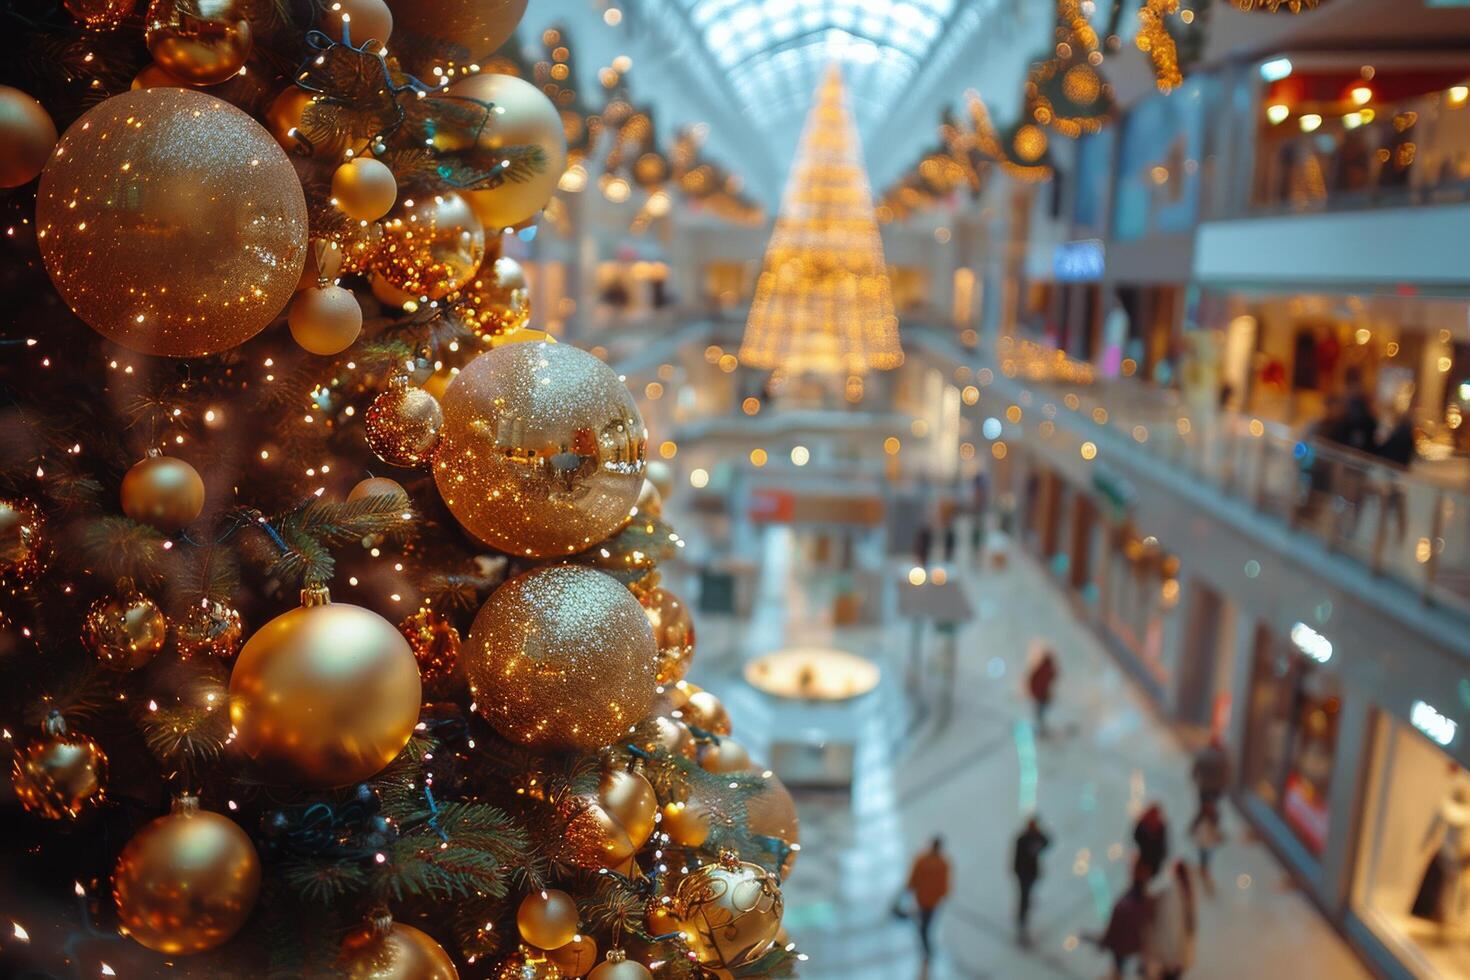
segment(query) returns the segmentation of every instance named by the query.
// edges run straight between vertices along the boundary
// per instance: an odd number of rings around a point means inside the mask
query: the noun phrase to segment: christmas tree
[[[840,71],[834,66],[826,74],[804,127],[757,284],[739,356],[748,366],[794,374],[805,372],[862,374],[871,369],[891,369],[903,361],[886,265],[859,139],[847,104]]]
[[[0,177],[7,318],[0,336],[0,724],[14,756],[0,887],[0,963],[7,975],[630,978],[787,975],[795,957],[780,928],[780,883],[797,850],[791,795],[742,752],[718,698],[683,681],[695,648],[689,608],[659,584],[659,567],[682,543],[660,515],[670,473],[646,462],[647,432],[632,397],[602,360],[532,329],[524,275],[500,244],[535,221],[566,166],[569,120],[535,83],[477,68],[512,35],[526,0],[154,0],[141,12],[128,0],[7,5],[0,48]]]

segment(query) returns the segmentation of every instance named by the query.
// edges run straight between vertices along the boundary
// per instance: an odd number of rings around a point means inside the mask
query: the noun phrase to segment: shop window
[[[1287,641],[1260,628],[1257,636],[1249,704],[1249,730],[1245,771],[1246,785],[1277,812],[1304,846],[1313,854],[1322,855],[1328,834],[1330,778],[1334,762],[1341,708],[1341,687],[1338,678],[1300,654]]]
[[[1470,977],[1470,776],[1437,746],[1406,724],[1384,715],[1378,722],[1375,758],[1362,835],[1359,874],[1354,897],[1356,913],[1417,978]]]

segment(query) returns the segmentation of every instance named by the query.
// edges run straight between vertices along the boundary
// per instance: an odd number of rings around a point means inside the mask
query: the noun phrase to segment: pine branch
[[[284,863],[280,867],[280,873],[286,885],[304,900],[323,906],[329,906],[364,889],[370,876],[359,864],[325,857],[312,857]]]
[[[82,536],[82,547],[87,565],[104,578],[116,579],[128,576],[140,585],[156,586],[169,577],[177,560],[166,545],[169,541],[158,529],[118,516],[105,516],[88,523]]]

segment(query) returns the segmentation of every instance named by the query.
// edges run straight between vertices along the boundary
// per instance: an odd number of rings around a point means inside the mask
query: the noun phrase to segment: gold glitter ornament
[[[746,825],[751,834],[780,840],[789,848],[781,868],[782,879],[790,874],[799,851],[799,820],[795,802],[791,794],[778,777],[768,772],[762,773],[763,783],[759,790],[746,799]]]
[[[12,785],[17,798],[26,811],[51,820],[77,817],[87,806],[99,803],[104,797],[108,761],[107,756],[95,740],[83,734],[70,732],[59,712],[51,711],[43,725],[43,734],[15,756],[12,771]]]
[[[732,724],[727,711],[720,700],[710,692],[690,686],[695,689],[689,694],[688,701],[679,709],[681,718],[688,725],[719,736],[727,736],[731,734]]]
[[[625,829],[597,801],[580,799],[575,802],[578,808],[568,821],[564,837],[565,860],[581,868],[594,871],[604,868],[619,870],[625,867],[638,850]]]
[[[397,198],[397,184],[392,169],[372,157],[357,157],[342,164],[334,171],[331,184],[332,198],[338,209],[350,218],[361,221],[375,221],[385,216],[392,208]]]
[[[627,589],[604,573],[578,566],[551,566],[532,570],[505,583],[490,596],[473,622],[464,654],[470,689],[480,714],[506,738],[540,749],[596,750],[612,742],[649,711],[653,701],[653,638],[645,615]]]
[[[667,589],[656,587],[640,600],[654,635],[657,650],[655,660],[655,681],[660,686],[669,685],[683,679],[691,664],[695,648],[695,630],[687,605]]]
[[[705,805],[696,800],[684,802],[670,802],[663,807],[660,828],[677,845],[689,848],[700,848],[708,839],[712,828],[713,816]]]
[[[138,0],[63,0],[63,4],[69,13],[80,22],[93,29],[114,29],[131,13]]]
[[[468,531],[504,552],[535,557],[576,553],[606,538],[624,525],[641,486],[646,452],[646,429],[631,395],[609,366],[586,352],[567,344],[509,344],[481,354],[469,363],[449,385],[444,400],[445,429],[433,463],[435,479],[446,505]]]
[[[347,349],[356,341],[361,332],[363,317],[361,306],[352,291],[337,285],[309,287],[298,292],[292,302],[288,315],[288,325],[293,338],[304,350],[317,355],[335,355]]]
[[[239,746],[271,781],[314,789],[350,785],[373,776],[393,761],[408,741],[419,718],[421,687],[418,668],[408,643],[390,622],[368,609],[345,603],[332,603],[325,589],[304,590],[303,605],[271,620],[248,639],[230,676],[230,716]]]
[[[495,186],[468,192],[469,203],[486,228],[498,231],[530,219],[548,203],[567,165],[566,134],[556,107],[537,86],[509,74],[481,73],[453,83],[444,96],[458,100],[470,99],[495,105],[483,127],[467,134],[448,127],[433,137],[436,151],[482,155],[486,169],[502,159],[511,148],[533,147],[540,151],[537,157],[519,162],[508,179]]]
[[[621,826],[628,836],[635,851],[644,845],[655,829],[658,810],[658,799],[653,787],[646,777],[640,773],[623,769],[610,769],[602,774],[598,791],[598,801],[607,814]]]
[[[719,970],[736,970],[751,963],[767,950],[779,932],[784,903],[775,875],[756,865],[740,861],[729,851],[722,853],[720,862],[693,870],[680,881],[674,892],[674,913],[689,946],[704,967]]]
[[[57,132],[51,116],[41,104],[27,93],[9,86],[0,85],[0,188],[16,187],[29,183],[41,173],[57,142]]]
[[[148,7],[145,25],[145,41],[156,63],[172,75],[193,85],[210,85],[224,81],[241,70],[253,47],[253,30],[246,14],[247,0],[152,0]]]
[[[199,517],[205,502],[205,486],[197,470],[188,461],[155,452],[131,467],[122,480],[120,495],[123,512],[133,520],[150,525],[167,533],[178,531]]]
[[[588,980],[652,980],[652,973],[643,964],[628,958],[626,952],[619,947],[607,951],[606,959],[589,974]]]
[[[431,684],[452,676],[458,665],[462,641],[458,629],[442,614],[427,608],[420,608],[400,622],[399,629],[407,640],[418,664],[421,679],[424,684]]]
[[[343,940],[335,966],[339,975],[354,980],[458,980],[457,970],[451,957],[432,937],[415,927],[395,922],[387,915],[376,918],[350,933]]]
[[[408,375],[398,375],[390,380],[387,389],[376,397],[364,415],[364,428],[369,447],[382,462],[401,467],[416,467],[429,462],[444,426],[445,416],[438,401],[422,389],[412,386]]]
[[[520,904],[517,911],[517,927],[522,938],[526,943],[544,950],[556,949],[569,943],[577,934],[579,918],[576,903],[570,895],[563,891],[555,889],[543,889],[527,895]]]
[[[44,571],[49,559],[49,547],[46,535],[45,517],[34,503],[24,498],[0,498],[0,581],[12,581],[23,582]]]
[[[569,942],[553,950],[546,951],[546,958],[557,966],[564,977],[578,978],[583,976],[597,964],[597,945],[594,937],[578,934]]]
[[[207,655],[223,659],[232,657],[239,651],[243,637],[243,626],[240,612],[218,600],[203,598],[199,603],[191,606],[175,628],[175,645],[180,657],[187,659],[197,655]]]
[[[91,109],[67,130],[42,175],[37,201],[37,235],[48,273],[71,310],[106,338],[146,355],[199,356],[231,349],[251,338],[276,317],[296,287],[305,260],[308,220],[303,189],[287,157],[257,122],[226,102],[189,89],[157,88],[119,93]]]
[[[143,826],[121,851],[113,876],[113,894],[120,922],[130,937],[147,948],[166,954],[193,954],[218,947],[234,936],[250,915],[257,897],[261,875],[259,860],[250,838],[232,821],[219,814],[199,809],[197,797],[180,797],[170,813]]]
[[[118,595],[95,600],[82,624],[82,639],[87,649],[106,666],[121,670],[131,671],[146,665],[163,646],[167,637],[167,622],[158,605],[137,591],[130,580],[119,581]]]
[[[403,199],[382,222],[384,240],[374,259],[374,269],[391,284],[415,297],[441,298],[465,285],[478,270],[486,252],[486,236],[480,221],[461,194],[449,192],[422,199]]]
[[[474,3],[465,3],[460,0],[389,0],[389,6],[401,35],[412,36],[409,44],[400,43],[395,47],[410,50],[449,51],[464,64],[481,62],[512,36],[526,9],[528,0],[480,0]],[[408,66],[417,72],[445,63],[445,59],[425,57]]]
[[[498,966],[495,975],[496,980],[562,980],[563,975],[558,967],[541,951],[522,946],[520,949],[506,957]]]
[[[521,265],[509,257],[501,257],[484,264],[472,280],[463,287],[458,299],[450,298],[456,317],[479,337],[485,339],[511,334],[526,326],[531,316],[529,288]]]

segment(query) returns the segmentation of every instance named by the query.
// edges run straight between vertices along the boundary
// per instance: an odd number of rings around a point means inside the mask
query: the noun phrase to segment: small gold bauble
[[[409,65],[410,69],[420,74],[438,64],[443,65],[447,56],[464,64],[481,63],[512,36],[526,9],[528,0],[481,0],[475,3],[463,3],[456,0],[389,0],[396,26],[410,43],[400,43],[395,47],[416,52],[450,53],[438,58],[426,54]]]
[[[725,736],[717,743],[710,743],[701,748],[699,756],[700,765],[708,771],[721,774],[748,772],[753,768],[749,754],[742,745],[731,738]]]
[[[123,670],[134,670],[146,665],[163,646],[167,637],[167,623],[164,615],[156,603],[136,591],[129,582],[120,583],[119,596],[100,598],[92,604],[83,622],[82,638],[87,648],[107,666]]]
[[[25,810],[51,820],[78,816],[86,807],[100,802],[104,796],[108,761],[107,756],[95,740],[83,734],[69,732],[59,713],[53,712],[47,718],[42,736],[29,744],[14,760],[12,772],[13,789]]]
[[[782,841],[789,849],[782,864],[781,872],[783,879],[790,874],[799,851],[799,820],[794,798],[778,777],[771,773],[763,773],[763,783],[760,789],[746,800],[746,827],[752,834]]]
[[[719,862],[693,870],[680,881],[674,892],[675,913],[687,942],[701,964],[711,969],[736,970],[751,963],[766,951],[780,929],[783,906],[781,891],[775,876],[757,865],[739,861],[727,852]]]
[[[661,499],[667,500],[673,492],[674,486],[673,470],[665,460],[651,460],[647,467],[647,478],[659,492]]]
[[[374,259],[375,270],[394,286],[412,295],[438,299],[464,286],[478,270],[486,252],[486,237],[482,224],[461,194],[449,192],[422,199],[403,199],[382,222],[384,240]]]
[[[305,605],[274,618],[253,635],[242,650],[230,677],[230,715],[239,745],[273,781],[316,788],[344,786],[367,779],[387,766],[407,744],[419,717],[421,686],[418,669],[409,645],[391,623],[369,610],[349,604],[329,602],[323,589],[304,593]]]
[[[620,769],[610,769],[604,773],[599,784],[598,797],[600,805],[626,832],[635,850],[641,848],[655,830],[658,801],[653,787],[641,773]]]
[[[473,278],[458,294],[447,299],[458,319],[482,340],[511,334],[526,327],[531,315],[529,289],[521,265],[509,257],[501,257],[484,264]]]
[[[69,13],[80,22],[93,29],[108,30],[116,28],[132,11],[138,0],[63,0],[63,4]]]
[[[688,725],[719,736],[727,736],[731,734],[732,726],[728,713],[722,703],[716,696],[705,690],[696,690],[688,696],[688,700],[680,710],[681,719]]]
[[[122,509],[129,518],[167,532],[174,532],[193,522],[202,511],[205,500],[205,486],[197,470],[185,460],[163,455],[151,455],[131,467],[123,479],[120,492]]]
[[[351,290],[335,285],[309,287],[298,292],[291,304],[288,315],[288,325],[293,338],[305,351],[320,355],[335,355],[347,349],[356,341],[361,332],[363,317],[361,307]]]
[[[243,627],[240,613],[224,603],[204,597],[198,604],[192,605],[175,628],[175,645],[180,656],[186,659],[198,655],[207,655],[223,659],[231,658],[239,651],[243,636]]]
[[[597,964],[597,942],[590,936],[579,934],[566,944],[555,949],[546,951],[546,958],[557,966],[564,977],[578,978],[583,976]]]
[[[148,8],[145,26],[145,39],[150,53],[157,64],[176,77],[195,85],[210,85],[224,81],[240,71],[249,55],[253,44],[253,32],[246,13],[246,0],[152,0]]]
[[[653,729],[653,739],[644,747],[649,751],[662,750],[670,754],[684,757],[691,760],[695,759],[697,752],[697,743],[687,726],[678,720],[660,715],[652,719]]]
[[[473,100],[496,107],[481,126],[466,133],[450,129],[435,134],[435,148],[441,152],[472,153],[482,157],[487,170],[512,148],[534,147],[538,152],[535,158],[521,162],[508,178],[496,186],[470,191],[468,196],[477,216],[487,229],[499,230],[524,222],[542,209],[556,189],[567,162],[566,135],[557,109],[538,87],[512,75],[483,73],[456,82],[447,89],[445,97],[457,100]]]
[[[121,924],[130,936],[145,947],[166,954],[192,954],[212,949],[228,941],[247,920],[256,901],[260,880],[260,863],[251,840],[234,822],[219,814],[199,809],[196,798],[180,798],[172,812],[145,825],[131,838],[119,857],[113,877],[114,898]]]
[[[407,375],[399,375],[390,380],[387,389],[377,396],[365,414],[364,425],[368,445],[377,457],[386,463],[402,467],[415,467],[428,462],[440,437],[445,417],[439,402],[426,392],[411,385]]]
[[[343,941],[335,965],[340,976],[355,980],[457,980],[458,974],[452,959],[439,943],[419,929],[384,918],[368,923],[347,935]]]
[[[527,895],[517,909],[517,927],[522,938],[528,943],[543,950],[557,949],[572,941],[578,932],[579,916],[575,901],[566,892],[555,889],[544,889]]]
[[[626,866],[638,850],[623,827],[598,802],[587,799],[578,799],[573,804],[578,808],[568,821],[564,837],[566,861],[587,870],[611,869],[620,870]]]
[[[298,293],[302,290],[331,284],[343,274],[342,267],[346,254],[341,244],[328,236],[314,237],[310,240],[306,259],[298,285]]]
[[[423,684],[432,684],[452,676],[458,665],[462,642],[459,631],[444,615],[427,608],[421,608],[401,621],[398,628],[408,641],[419,667]]]
[[[48,561],[49,549],[45,533],[46,526],[44,516],[34,503],[24,498],[0,498],[0,581],[10,580],[24,581],[43,571]]]
[[[328,0],[320,25],[323,32],[335,41],[349,40],[352,46],[361,49],[370,41],[376,41],[378,50],[386,48],[393,29],[393,15],[384,0]]]
[[[542,557],[580,552],[614,533],[625,523],[641,486],[646,452],[646,430],[632,397],[610,366],[569,344],[509,344],[478,355],[450,383],[444,402],[445,430],[433,464],[436,482],[446,505],[467,530],[498,549],[520,556]]]
[[[626,588],[608,575],[582,566],[540,567],[508,581],[490,596],[473,622],[465,653],[466,668],[479,713],[507,738],[536,748],[592,751],[611,743],[648,712],[653,700],[652,635],[641,609]]]
[[[687,802],[670,802],[663,807],[660,828],[675,844],[690,848],[698,848],[708,840],[712,827],[712,816],[707,807],[697,801],[692,800]]]
[[[695,647],[695,630],[687,605],[666,589],[657,586],[640,600],[653,632],[657,649],[655,663],[655,681],[660,686],[670,685],[683,679],[691,665]]]
[[[0,84],[0,188],[17,187],[28,183],[39,176],[58,140],[55,125],[46,109],[26,92]]]
[[[385,216],[392,208],[397,198],[397,182],[392,170],[380,161],[370,157],[357,157],[342,164],[334,171],[331,184],[332,197],[337,207],[350,218],[360,221],[375,221]]]
[[[406,502],[407,494],[403,487],[396,481],[383,477],[369,477],[356,484],[348,494],[345,500],[349,503],[375,496],[383,496],[404,497]]]
[[[92,108],[66,131],[43,171],[36,204],[37,235],[47,271],[69,308],[106,338],[144,354],[180,357],[200,356],[235,348],[274,320],[296,287],[306,255],[308,217],[302,184],[288,158],[254,119],[224,101],[191,89],[151,88],[117,94]]]
[[[652,974],[643,964],[628,958],[623,949],[615,948],[608,951],[605,961],[595,968],[589,976],[587,980],[652,980]]]

